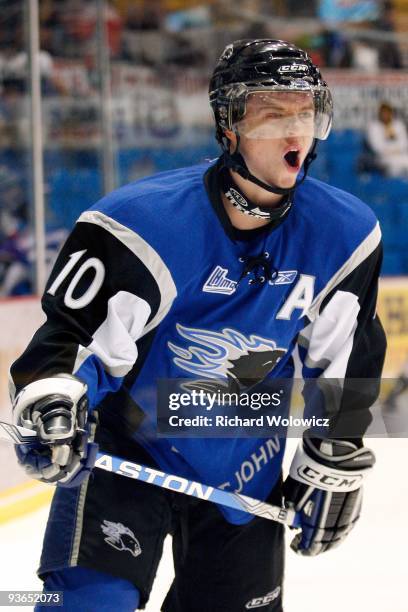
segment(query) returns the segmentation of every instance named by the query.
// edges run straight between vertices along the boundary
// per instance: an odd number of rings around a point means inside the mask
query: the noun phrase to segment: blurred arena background
[[[79,214],[112,188],[152,173],[199,162],[219,155],[207,97],[208,76],[223,47],[234,38],[271,37],[290,40],[308,50],[315,62],[319,64],[334,94],[335,112],[334,128],[328,140],[318,145],[318,156],[311,168],[311,175],[354,193],[374,209],[383,230],[385,253],[378,308],[389,340],[384,380],[397,378],[408,358],[408,137],[408,0],[0,0],[0,419],[10,420],[7,381],[9,364],[19,354],[42,319],[37,299],[59,248]],[[0,525],[41,506],[50,498],[49,490],[26,480],[16,467],[12,451],[5,445],[0,445]],[[400,142],[402,163],[386,165],[373,144],[372,131],[384,102],[393,109],[396,120],[389,139]]]

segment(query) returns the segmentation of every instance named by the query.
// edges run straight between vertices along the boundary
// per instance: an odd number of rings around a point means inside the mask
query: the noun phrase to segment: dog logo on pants
[[[127,550],[135,557],[139,556],[142,551],[140,544],[132,531],[127,527],[120,523],[116,523],[104,520],[101,526],[102,531],[107,537],[104,538],[105,542],[119,551]]]

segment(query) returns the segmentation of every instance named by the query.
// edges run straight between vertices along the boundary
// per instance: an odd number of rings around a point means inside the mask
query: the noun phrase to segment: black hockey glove
[[[289,475],[284,484],[285,505],[294,509],[299,513],[301,522],[301,533],[297,534],[290,545],[293,550],[302,555],[313,556],[339,545],[352,529],[360,515],[362,496],[362,483],[366,474],[375,463],[373,451],[363,447],[359,448],[353,442],[341,440],[316,438],[306,431],[293,459]]]
[[[87,385],[74,376],[61,374],[56,376],[31,383],[22,389],[16,397],[13,407],[13,417],[16,424],[37,431],[38,442],[28,445],[16,445],[16,452],[19,462],[30,477],[48,483],[57,483],[62,486],[70,487],[77,486],[88,476],[94,464],[98,447],[93,441],[96,419],[88,414]]]

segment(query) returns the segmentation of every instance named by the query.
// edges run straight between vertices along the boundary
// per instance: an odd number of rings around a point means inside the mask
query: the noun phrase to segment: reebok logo
[[[284,285],[293,283],[296,277],[298,272],[295,270],[290,270],[286,271],[278,271],[276,277],[269,281],[270,286],[271,285]]]
[[[246,610],[250,610],[266,606],[273,601],[278,598],[281,592],[281,587],[279,586],[272,591],[268,593],[262,597],[257,597],[248,602],[245,606]]]
[[[229,279],[227,277],[228,270],[221,267],[222,266],[217,266],[210,275],[205,283],[202,288],[203,292],[214,293],[219,293],[221,294],[230,295],[235,292],[236,288],[237,282]]]

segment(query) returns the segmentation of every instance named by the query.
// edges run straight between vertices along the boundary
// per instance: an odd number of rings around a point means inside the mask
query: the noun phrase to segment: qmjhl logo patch
[[[217,266],[210,275],[205,283],[203,287],[203,292],[212,293],[218,293],[228,295],[230,295],[235,292],[236,288],[237,282],[229,279],[227,277],[228,270],[221,267],[221,266]]]

